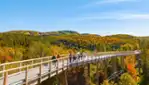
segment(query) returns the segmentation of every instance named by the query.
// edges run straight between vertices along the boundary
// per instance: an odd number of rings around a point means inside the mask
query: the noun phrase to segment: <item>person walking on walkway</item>
[[[75,62],[77,58],[76,52],[75,48],[73,51],[73,62]]]
[[[73,56],[72,54],[72,51],[69,51],[69,61],[71,64]]]
[[[58,53],[57,58],[58,59],[61,57]]]
[[[73,55],[73,62],[75,62],[77,58],[77,56],[75,55]]]
[[[78,60],[81,60],[81,57],[80,52],[77,52],[76,56]]]
[[[55,67],[56,67],[56,61],[57,63],[56,56],[54,54],[52,57],[53,62],[52,60],[52,62]]]
[[[83,52],[80,52],[80,57],[82,61],[83,58]]]

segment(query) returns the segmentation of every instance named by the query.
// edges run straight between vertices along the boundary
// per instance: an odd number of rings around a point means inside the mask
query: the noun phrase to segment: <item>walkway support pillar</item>
[[[125,69],[125,65],[124,61],[125,57],[123,56],[120,57],[121,66],[123,70]]]
[[[107,72],[108,66],[108,60],[107,59],[103,61],[104,63],[104,67],[105,75],[106,79],[108,75],[108,70]]]
[[[99,63],[97,61],[96,66],[96,72],[98,72],[99,68]]]
[[[88,64],[88,77],[90,77],[90,64]]]
[[[66,70],[65,72],[64,70],[65,80],[65,84],[68,85],[67,76]]]
[[[117,71],[116,65],[117,61],[116,59],[118,58],[114,57],[112,59],[112,69],[113,73]]]
[[[136,58],[138,62],[138,69],[140,75],[141,72],[141,58],[139,54],[138,55],[137,53]]]

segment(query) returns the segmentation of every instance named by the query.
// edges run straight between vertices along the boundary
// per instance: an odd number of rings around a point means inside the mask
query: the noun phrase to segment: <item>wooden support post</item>
[[[112,60],[112,67],[113,73],[116,72],[117,68],[116,70],[116,61],[117,63],[116,58],[117,57],[113,57]]]
[[[66,70],[64,71],[65,79],[65,84],[68,85],[67,77]]]
[[[51,62],[49,62],[49,79],[51,76],[51,72],[52,68],[51,67]],[[50,60],[50,59],[49,58],[49,60]]]
[[[3,72],[6,68],[5,67],[7,66],[3,65]],[[2,73],[3,78],[5,74],[5,73],[6,72]]]
[[[62,59],[62,70],[63,72],[65,67],[64,63],[64,59]]]
[[[138,69],[140,75],[141,72],[141,61],[140,54],[138,54],[137,53],[136,58],[138,62]]]
[[[90,64],[88,64],[88,77],[90,77]]]
[[[79,61],[76,59],[75,61],[77,62],[77,66],[79,66]],[[80,63],[81,63],[81,62],[80,61]]]
[[[104,68],[103,61],[104,60],[100,60],[100,70]]]
[[[4,78],[3,85],[8,85],[8,72],[4,72]]]
[[[32,66],[34,62],[34,61],[33,59],[32,62]],[[33,69],[33,66],[32,67]]]
[[[25,76],[25,85],[28,85],[28,66],[26,67]]]
[[[67,70],[69,67],[69,57],[67,60]]]
[[[39,76],[38,81],[38,85],[40,85],[42,77],[42,60],[41,60],[39,68]]]
[[[98,65],[99,66],[97,61],[96,66],[96,72],[98,72],[98,67],[99,69]]]
[[[85,64],[85,60],[81,61],[83,62],[83,67]]]
[[[20,66],[19,72],[21,72],[22,62],[19,63],[19,68]]]
[[[59,60],[57,60],[56,65],[56,75],[58,75],[59,67]]]
[[[124,57],[122,56],[120,57],[121,61],[121,65],[123,70],[125,69],[124,61]]]
[[[108,67],[108,61],[106,60],[102,61],[104,62],[104,68],[105,76],[107,79],[108,73],[107,69]]]
[[[139,68],[138,71],[139,69],[139,74],[141,74],[141,59],[139,59],[138,63],[139,61]]]

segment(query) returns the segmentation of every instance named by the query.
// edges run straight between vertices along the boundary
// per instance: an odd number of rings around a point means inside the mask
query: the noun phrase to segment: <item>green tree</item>
[[[33,42],[31,46],[27,49],[27,53],[26,54],[25,59],[32,58],[44,57],[51,54],[49,48],[49,46],[47,46],[44,44],[40,42]]]
[[[131,77],[132,76],[127,73],[125,73],[120,77],[120,81],[118,85],[137,85],[137,84],[133,78]]]

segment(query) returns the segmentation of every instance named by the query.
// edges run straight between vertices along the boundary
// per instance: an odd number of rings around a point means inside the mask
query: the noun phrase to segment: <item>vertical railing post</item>
[[[28,65],[27,65],[25,73],[25,85],[28,85]]]
[[[77,58],[75,61],[75,65],[76,63],[78,67],[79,65],[79,60]]]
[[[67,70],[69,67],[69,58],[67,58]],[[71,63],[71,62],[70,61],[70,63]]]
[[[56,75],[58,75],[59,67],[59,59],[57,59],[56,68]]]
[[[86,60],[87,60],[87,63],[91,62],[89,60],[90,56],[88,56]]]
[[[32,69],[33,67],[34,60],[32,60],[31,64],[32,62]]]
[[[42,76],[42,58],[40,61],[39,72],[38,85],[40,85]]]
[[[3,85],[8,85],[8,72],[6,72],[8,71],[4,72],[4,78]]]
[[[20,69],[19,67],[19,72],[21,73],[22,62],[20,62],[19,65]]]
[[[52,71],[51,65],[50,56],[48,60],[49,60],[49,79],[51,76],[51,69]]]
[[[83,59],[82,64],[83,62],[83,67],[85,64],[85,59]]]
[[[6,65],[5,67],[5,63],[3,66],[3,70],[4,72]],[[3,72],[2,75],[4,78],[5,73]]]
[[[87,59],[88,64],[90,61],[91,56],[90,55]]]
[[[64,59],[62,59],[62,70],[64,71],[65,66],[64,65]]]

